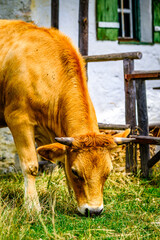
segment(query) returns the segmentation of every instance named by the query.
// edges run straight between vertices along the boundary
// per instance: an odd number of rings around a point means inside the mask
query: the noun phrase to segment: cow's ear
[[[120,133],[113,135],[115,137],[126,138],[130,133],[130,129],[126,129],[126,130]]]
[[[45,159],[54,163],[58,161],[64,162],[64,157],[66,153],[66,147],[63,145],[59,143],[55,143],[53,144],[45,145],[37,148],[37,151],[39,155]]]

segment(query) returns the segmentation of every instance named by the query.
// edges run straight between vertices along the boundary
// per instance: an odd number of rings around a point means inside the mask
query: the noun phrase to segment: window
[[[152,14],[152,0],[98,0],[96,1],[97,21],[97,40],[119,40],[119,42],[140,43],[153,43],[153,37]],[[156,13],[160,19],[160,12]],[[160,3],[160,0],[154,0],[155,1]],[[158,25],[160,28],[160,20]]]
[[[139,17],[138,14],[139,4],[139,0],[97,0],[97,38],[100,40],[117,40],[119,37],[119,40],[129,39],[127,40],[133,39],[133,38],[138,40],[139,34],[138,35],[138,30],[139,28],[137,27],[139,23],[138,21]]]
[[[140,32],[139,34],[140,27],[139,29],[140,23],[139,18],[140,14],[139,9],[140,9],[138,0],[118,0],[118,11],[119,21],[120,25],[119,32],[118,36],[119,40],[138,41],[140,40]]]
[[[154,36],[154,42],[156,43],[160,43],[160,0],[153,0],[153,11],[154,17],[153,15],[153,20],[154,30],[153,28]]]
[[[133,24],[132,7],[132,0],[118,0],[118,9],[119,21],[120,25],[119,32],[118,36],[124,38],[133,38]]]
[[[119,25],[117,10],[118,8],[118,1],[116,0],[98,0],[96,1],[97,21],[97,39],[100,40],[117,40]]]

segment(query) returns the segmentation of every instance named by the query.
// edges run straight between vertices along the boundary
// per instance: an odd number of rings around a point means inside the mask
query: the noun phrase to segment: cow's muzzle
[[[78,210],[81,214],[86,216],[87,217],[100,215],[103,210],[103,204],[99,207],[91,207],[87,205],[89,204],[84,204],[83,206],[79,207],[78,206]]]

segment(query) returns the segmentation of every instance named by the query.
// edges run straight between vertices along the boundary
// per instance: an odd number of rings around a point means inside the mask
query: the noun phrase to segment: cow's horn
[[[115,143],[118,144],[122,144],[132,142],[136,140],[135,138],[127,138],[115,137],[114,140]]]
[[[71,146],[73,141],[74,141],[74,138],[70,137],[55,137],[55,140],[60,143],[68,146]]]

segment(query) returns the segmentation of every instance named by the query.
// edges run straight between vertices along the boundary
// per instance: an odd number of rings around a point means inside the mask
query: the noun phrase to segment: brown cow
[[[99,214],[103,208],[103,185],[112,168],[109,152],[109,148],[116,145],[112,136],[100,134],[94,109],[87,89],[85,69],[85,65],[80,54],[69,39],[57,30],[53,29],[40,28],[32,24],[19,21],[0,20],[0,123],[0,127],[9,127],[12,133],[20,159],[22,171],[24,176],[25,186],[25,199],[29,208],[33,207],[40,211],[39,201],[35,185],[35,177],[38,171],[38,164],[35,146],[35,140],[39,147],[38,151],[41,156],[52,161],[55,160],[62,161],[65,165],[66,176],[75,193],[78,204],[79,211],[83,214],[91,213]],[[55,143],[55,137],[60,137],[56,139],[61,143]],[[125,137],[128,133],[128,131],[122,135]],[[41,146],[42,145],[53,143],[51,145]]]

